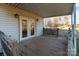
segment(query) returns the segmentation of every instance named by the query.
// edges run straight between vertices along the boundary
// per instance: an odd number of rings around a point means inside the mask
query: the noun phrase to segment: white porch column
[[[73,52],[75,56],[77,51],[76,52],[77,48],[76,50],[76,4],[74,4],[74,21],[73,32],[73,42],[74,46],[73,47],[74,49]]]
[[[71,38],[72,39],[68,40],[69,41],[68,44],[68,55],[71,56],[75,56],[76,54],[76,5],[74,4],[72,16],[70,17],[72,17],[71,20],[72,29],[71,32]]]
[[[36,23],[36,31],[37,35],[36,33],[37,36],[43,35],[43,29],[44,23],[43,25],[44,21],[43,19],[38,19],[38,21]]]

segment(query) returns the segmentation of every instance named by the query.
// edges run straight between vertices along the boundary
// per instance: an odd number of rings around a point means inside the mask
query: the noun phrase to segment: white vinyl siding
[[[40,18],[37,22],[37,26],[36,24],[37,28],[37,36],[39,36],[43,34],[43,27],[44,23],[43,25],[43,20],[40,20]]]
[[[6,9],[0,8],[0,31],[4,32],[9,38],[11,35],[11,39],[16,39],[17,41],[19,37],[18,34],[19,36],[18,29],[18,18],[17,20],[14,16],[14,14],[9,13],[9,11],[4,10]]]
[[[19,20],[18,19],[14,17],[14,14],[18,12],[14,12],[15,11],[12,12],[10,11],[14,9],[8,10],[6,9],[8,8],[0,7],[0,31],[4,32],[5,34],[13,40],[15,40],[19,41],[19,39],[20,37],[21,36],[19,32],[20,28],[19,29],[20,24],[17,22],[21,21]],[[36,24],[35,36],[39,36],[43,34],[43,20],[41,20],[39,19]],[[31,23],[31,21],[27,22],[30,23]],[[28,29],[29,31],[30,34],[30,29]],[[17,11],[19,12],[21,11]],[[28,18],[27,16],[26,18]],[[28,35],[30,35],[29,33]],[[17,9],[16,8],[16,10],[17,10]],[[25,15],[26,15],[26,14],[25,13]],[[29,16],[30,16],[30,15],[29,14]],[[24,17],[25,17],[25,16],[24,15]],[[31,19],[32,19],[32,18],[31,17]],[[30,24],[29,25],[30,27]],[[21,39],[20,38],[20,40],[21,40]],[[19,36],[19,35],[20,35],[20,36]]]

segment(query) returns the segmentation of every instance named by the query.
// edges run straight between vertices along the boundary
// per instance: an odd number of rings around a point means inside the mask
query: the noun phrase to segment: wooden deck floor
[[[23,55],[28,55],[31,56],[29,55],[40,56],[61,56],[65,55],[63,56],[67,55],[67,41],[65,37],[57,37],[49,35],[50,36],[46,35],[48,36],[42,36],[36,37],[26,40],[22,41],[21,44],[24,48],[25,46],[25,51],[29,52],[26,54]]]

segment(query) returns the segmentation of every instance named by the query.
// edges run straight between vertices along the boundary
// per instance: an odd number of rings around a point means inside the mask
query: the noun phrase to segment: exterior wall
[[[41,17],[32,13],[31,13],[27,11],[22,10],[8,6],[4,4],[0,4],[0,31],[4,32],[8,37],[12,38],[12,40],[16,39],[14,40],[19,40],[20,36],[19,36],[20,34],[19,29],[20,31],[19,25],[20,27],[19,20],[13,16],[15,15],[13,14],[19,14],[21,16],[27,17],[31,19],[40,19]],[[36,32],[35,36],[43,34],[42,33],[43,28],[43,24],[42,20],[39,20],[36,25],[37,26],[36,31]],[[31,21],[27,22],[30,23],[30,22]],[[30,35],[29,33],[28,35]],[[29,30],[29,29],[28,28],[28,30]],[[30,34],[30,31],[29,32]]]
[[[45,20],[38,20],[37,25],[37,29],[36,33],[37,31],[37,36],[44,34],[43,33],[43,29],[44,25],[43,21]]]
[[[16,8],[3,4],[0,4],[0,8],[2,8],[6,10],[4,11],[9,11],[9,13],[14,14],[20,14],[18,15],[23,16],[33,19],[38,19],[42,17],[38,15],[33,13],[26,10],[26,11]]]
[[[9,11],[4,10],[6,9],[0,8],[0,31],[4,32],[7,36],[12,38],[13,39],[18,39],[18,34],[19,36],[18,32],[19,28],[18,30],[18,19],[17,19],[10,13],[9,12]]]

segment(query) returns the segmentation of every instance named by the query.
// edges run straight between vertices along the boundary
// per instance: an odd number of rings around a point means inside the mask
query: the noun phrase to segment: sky
[[[76,6],[76,23],[79,24],[79,3],[77,3]]]

